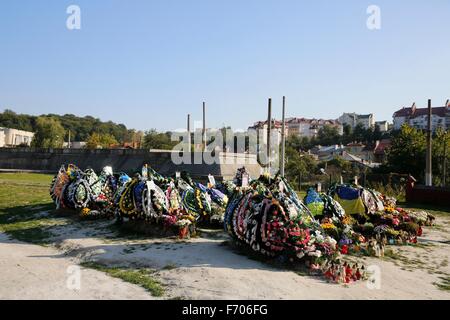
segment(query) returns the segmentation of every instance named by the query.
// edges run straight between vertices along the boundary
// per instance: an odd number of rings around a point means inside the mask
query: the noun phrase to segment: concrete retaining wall
[[[0,148],[0,170],[34,170],[44,172],[56,172],[62,164],[72,163],[83,169],[90,167],[97,171],[108,165],[112,166],[115,172],[123,171],[129,173],[139,170],[143,164],[148,164],[163,175],[171,175],[176,171],[187,171],[195,178],[205,177],[210,173],[220,180],[221,178],[228,179],[232,178],[238,169],[244,165],[250,172],[252,178],[258,177],[261,171],[255,155],[227,153],[219,153],[216,158],[218,162],[210,164],[205,162],[202,153],[188,153],[185,158],[191,160],[184,163],[176,165],[172,160],[173,151],[155,150],[111,149],[98,149],[94,150],[84,149],[51,149],[29,148]],[[200,160],[200,164],[194,164],[195,160]]]

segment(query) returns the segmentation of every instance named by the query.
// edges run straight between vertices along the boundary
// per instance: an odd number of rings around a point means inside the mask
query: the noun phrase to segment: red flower
[[[342,253],[340,254],[348,254],[348,247],[347,245],[343,245],[341,248],[340,252]]]

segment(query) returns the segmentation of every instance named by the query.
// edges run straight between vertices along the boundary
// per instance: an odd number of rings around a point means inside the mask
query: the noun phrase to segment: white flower
[[[321,251],[317,250],[315,251],[309,252],[308,255],[310,256],[321,257],[322,254]]]
[[[333,249],[336,248],[337,242],[336,240],[328,236],[325,241],[325,242],[329,244]]]
[[[324,241],[324,236],[320,234],[318,235],[316,235],[316,242],[321,243]]]

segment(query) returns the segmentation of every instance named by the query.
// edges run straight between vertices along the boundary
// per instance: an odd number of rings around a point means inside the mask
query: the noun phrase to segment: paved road
[[[50,247],[44,247],[11,240],[4,234],[0,232],[0,299],[153,299],[151,295],[142,288],[111,277],[101,272],[83,268],[79,269],[70,258],[61,255],[59,251]],[[77,274],[78,269],[80,276],[78,281]]]

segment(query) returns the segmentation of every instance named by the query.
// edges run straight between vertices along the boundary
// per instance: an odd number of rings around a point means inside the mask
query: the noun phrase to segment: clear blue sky
[[[201,120],[201,104],[204,99],[208,106],[208,127],[217,127],[223,124],[245,129],[255,121],[266,118],[267,97],[273,97],[275,116],[280,117],[282,95],[287,95],[288,116],[336,118],[343,112],[375,113],[376,120],[392,120],[393,111],[414,101],[424,107],[428,98],[441,105],[450,95],[450,0],[369,1],[359,0],[338,1],[264,0],[77,0],[68,1],[60,0],[1,0],[0,8],[0,109],[9,108],[21,113],[71,113],[82,116],[89,115],[123,123],[132,128],[168,130],[184,127],[186,114],[191,113],[194,120]],[[69,31],[66,27],[66,8],[72,4],[80,5],[82,30]],[[381,30],[371,31],[366,28],[367,6],[376,3],[381,9]]]

